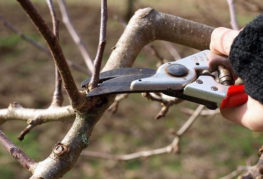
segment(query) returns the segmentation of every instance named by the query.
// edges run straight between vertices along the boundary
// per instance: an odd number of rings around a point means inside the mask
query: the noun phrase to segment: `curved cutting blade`
[[[133,75],[151,75],[155,74],[156,70],[148,68],[118,68],[120,69],[116,69],[107,71],[100,73],[100,79],[99,83],[101,83],[108,80],[119,77]],[[91,78],[89,78],[87,79],[81,83],[81,87],[84,88],[90,82]]]
[[[155,69],[153,73],[134,75],[122,76],[111,79],[103,82],[96,88],[87,94],[87,97],[97,96],[100,95],[111,94],[128,93],[132,93],[145,92],[145,90],[139,91],[131,90],[130,86],[132,82],[132,81],[151,76],[155,73]]]

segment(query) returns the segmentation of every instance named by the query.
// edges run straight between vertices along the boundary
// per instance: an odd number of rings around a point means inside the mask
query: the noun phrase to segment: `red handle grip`
[[[230,86],[227,92],[227,96],[223,100],[221,103],[220,108],[229,108],[238,106],[243,104],[247,102],[248,98],[248,96],[245,92],[244,87],[244,85],[232,85],[234,86]]]

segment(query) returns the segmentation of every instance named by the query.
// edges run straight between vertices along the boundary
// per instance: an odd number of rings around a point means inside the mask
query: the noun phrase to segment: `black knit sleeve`
[[[239,34],[235,39],[231,47],[229,58],[235,73],[243,80],[245,85],[245,89],[248,95],[255,99],[259,101],[263,104],[263,13],[246,26]]]

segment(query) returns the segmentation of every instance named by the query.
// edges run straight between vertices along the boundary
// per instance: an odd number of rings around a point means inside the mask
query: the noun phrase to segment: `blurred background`
[[[226,121],[219,114],[205,117],[200,117],[182,139],[180,155],[167,154],[124,162],[84,157],[80,157],[74,168],[63,177],[67,178],[89,178],[96,179],[107,178],[112,179],[123,178],[132,179],[149,178],[156,179],[163,178],[167,179],[218,178],[228,174],[239,166],[255,162],[257,158],[257,151],[263,142],[263,134],[255,133]],[[182,112],[182,108],[196,109],[197,104],[186,102],[173,106],[165,118],[156,121],[155,116],[162,106],[158,103],[150,101],[138,94],[130,96],[121,103],[117,112],[113,114],[107,111],[97,125],[94,131],[89,146],[86,150],[93,151],[98,151],[116,154],[123,154],[162,147],[170,144],[174,137],[174,133],[190,116]],[[7,29],[0,20],[0,108],[6,108],[11,102],[18,102],[25,107],[32,108],[45,108],[49,106],[54,88],[54,68],[53,61],[44,53],[36,49],[23,40],[16,34]],[[229,11],[225,0],[214,1],[210,0],[136,0],[132,1],[126,0],[108,0],[109,10],[107,45],[104,60],[104,64],[111,52],[112,48],[124,30],[122,22],[127,20],[136,9],[147,7],[152,7],[157,10],[213,26],[223,26],[230,27]],[[11,121],[2,125],[1,129],[19,146],[30,156],[37,161],[46,158],[55,144],[60,141],[70,127],[73,121],[50,123],[44,124],[33,129],[22,142],[16,139],[27,123],[19,121]],[[74,24],[92,57],[95,57],[99,34],[100,1],[96,0],[85,1],[81,0],[67,0],[68,8]],[[46,45],[16,1],[12,0],[6,1],[0,0],[0,14],[18,29],[40,43]],[[25,170],[0,147],[0,179],[14,178],[18,179],[27,178],[31,175]],[[263,3],[259,0],[236,0],[236,6],[238,22],[241,28],[263,11]],[[60,28],[60,40],[66,57],[78,64],[84,66],[82,58],[62,22]],[[140,54],[134,64],[138,67],[155,67],[158,60],[149,50],[145,49]],[[44,1],[33,1],[46,21],[50,22],[50,15]],[[153,44],[164,58],[168,60],[174,60],[162,43],[157,41]],[[193,54],[196,50],[175,44],[173,46],[182,57]],[[74,77],[78,84],[88,76],[78,71],[72,70]],[[65,105],[69,102],[65,100]]]

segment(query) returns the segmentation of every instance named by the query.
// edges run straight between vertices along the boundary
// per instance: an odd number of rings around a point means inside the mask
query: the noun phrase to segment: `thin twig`
[[[234,0],[226,0],[229,8],[230,18],[230,24],[232,28],[232,29],[237,30],[239,30],[239,27],[237,21],[235,6]]]
[[[48,6],[51,17],[52,22],[53,34],[57,37],[55,38],[59,39],[59,21],[57,17],[54,5],[52,0],[46,0],[46,2]]]
[[[180,149],[179,145],[180,143],[181,138],[188,130],[196,120],[200,114],[204,107],[203,105],[199,105],[196,109],[192,116],[185,122],[177,132],[175,137],[172,142],[168,145],[164,147],[156,149],[145,151],[137,152],[129,154],[117,155],[99,152],[87,151],[83,152],[83,156],[96,158],[112,160],[116,160],[123,161],[132,160],[140,158],[147,158],[153,156],[170,153],[174,153],[175,154],[179,153]]]
[[[0,20],[2,21],[3,25],[9,29],[13,32],[20,36],[22,39],[28,42],[33,46],[42,51],[50,56],[51,56],[51,55],[48,49],[28,36],[24,34],[19,30],[15,27],[8,21],[2,16],[0,14]]]
[[[187,132],[187,131],[191,126],[197,118],[201,113],[204,108],[204,106],[203,105],[199,105],[194,112],[190,117],[184,124],[177,132],[176,134],[180,137],[181,136],[185,133]]]
[[[62,80],[57,67],[55,67],[55,89],[54,89],[52,101],[50,106],[62,106],[63,102],[64,97],[63,99],[62,84]]]
[[[128,97],[128,94],[121,94],[116,96],[114,101],[110,107],[108,108],[108,112],[109,111],[113,114],[115,114],[117,112],[120,102]]]
[[[4,148],[8,151],[13,158],[19,162],[22,166],[28,170],[33,173],[34,168],[35,164],[35,162],[30,158],[19,148],[8,139],[4,133],[0,130],[0,142]]]
[[[160,63],[158,64],[161,64],[157,66],[159,66],[165,62],[164,60],[166,59],[159,53],[159,52],[154,45],[151,44],[144,47],[150,50],[152,55],[156,57],[159,61]]]
[[[198,14],[204,18],[207,23],[209,22],[209,24],[213,24],[217,26],[222,26],[223,24],[223,23],[219,17],[218,19],[218,16],[214,14],[209,11],[209,10],[214,7],[212,7],[211,4],[212,1],[208,0],[204,0],[206,1],[202,2],[206,4],[206,6],[202,6],[198,1],[194,1],[196,2],[195,6],[198,11]]]
[[[33,5],[30,0],[17,0],[34,23],[40,32],[47,42],[54,58],[55,63],[58,68],[64,84],[66,90],[73,106],[73,108],[80,110],[81,106],[85,103],[85,98],[82,98],[82,94],[79,92],[68,66],[65,58],[58,40],[51,30],[50,30],[45,22]]]
[[[212,115],[220,114],[220,113],[219,109],[215,110],[203,110],[200,115],[203,116],[214,116]],[[181,108],[180,111],[181,111],[185,114],[190,115],[192,115],[194,112],[195,111],[189,108]]]
[[[165,117],[169,110],[172,105],[178,104],[182,102],[183,100],[181,99],[168,96],[161,93],[143,93],[142,95],[148,99],[153,100],[151,101],[156,101],[161,103],[162,107],[158,114],[155,117],[155,119],[159,119]]]
[[[36,126],[31,124],[30,124],[28,125],[27,125],[25,129],[21,131],[18,137],[17,137],[21,142],[27,134]]]
[[[254,11],[260,13],[262,13],[263,9],[263,7],[262,3],[258,1],[251,0],[247,1],[249,0],[243,0],[239,2],[244,6],[242,7],[249,11]]]
[[[55,68],[55,89],[53,93],[53,97],[52,99],[51,106],[62,106],[63,102],[62,84],[62,80],[58,70],[56,66]],[[47,5],[48,5],[52,21],[53,30],[53,34],[55,35],[58,40],[59,38],[59,21],[56,14],[53,2],[52,0],[46,0]]]
[[[219,178],[222,179],[234,179],[235,178],[242,173],[248,171],[250,167],[251,166],[239,166],[238,168],[227,175],[223,177]]]
[[[0,14],[0,19],[5,27],[6,27],[13,32],[20,36],[20,38],[24,40],[34,47],[38,49],[43,52],[50,57],[52,57],[52,56],[49,50],[45,47],[36,41],[25,34],[23,33],[19,30],[13,25],[2,16]],[[89,74],[87,75],[91,74],[87,72],[88,71],[81,66],[76,64],[71,61],[72,60],[67,59],[67,62],[71,68],[72,67],[75,71],[76,70],[85,74]]]
[[[57,67],[55,67],[55,89],[53,93],[53,97],[52,99],[51,106],[62,106],[63,102],[62,84],[62,80]],[[53,30],[53,34],[55,35],[58,40],[59,38],[59,21],[56,14],[53,2],[52,0],[46,0],[47,5],[48,5],[52,21]]]
[[[94,72],[91,78],[90,87],[92,89],[96,87],[99,81],[99,76],[101,65],[102,60],[105,47],[106,43],[106,39],[107,23],[108,16],[107,9],[107,0],[101,0],[101,15],[100,30],[100,34],[99,45],[97,51],[96,57],[94,61]]]
[[[78,48],[83,58],[86,65],[91,73],[94,73],[94,66],[89,54],[86,48],[85,47],[84,43],[79,36],[74,27],[70,17],[68,11],[66,4],[67,3],[63,0],[57,0],[58,3],[62,18],[62,20],[66,27],[74,42]]]
[[[181,57],[178,51],[177,50],[170,42],[162,41],[161,43],[165,46],[169,53],[173,56],[173,60],[177,60],[181,58]]]

